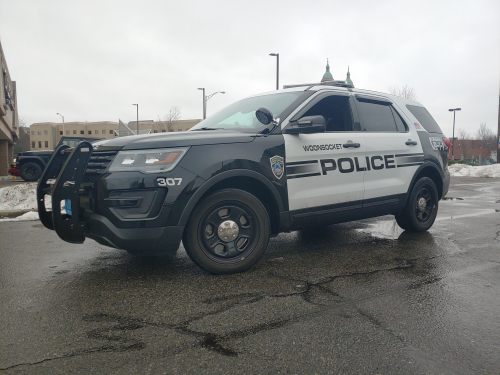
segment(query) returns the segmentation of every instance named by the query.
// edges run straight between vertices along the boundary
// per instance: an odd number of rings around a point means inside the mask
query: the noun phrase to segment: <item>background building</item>
[[[17,105],[16,82],[11,80],[3,50],[0,41],[0,176],[7,176],[10,165],[13,160],[13,154],[14,142],[18,139],[19,135],[18,120]]]
[[[118,130],[118,122],[103,121],[99,122],[68,122],[64,124],[60,123],[44,122],[46,123],[35,123],[30,126],[30,149],[35,150],[39,149],[44,150],[54,149],[62,136],[72,137],[70,136],[101,138],[107,139],[115,137],[115,130]]]
[[[103,121],[99,122],[68,122],[64,124],[48,122],[42,123],[35,123],[31,125],[29,130],[30,136],[30,150],[53,150],[62,136],[73,136],[101,138],[107,139],[119,136],[133,135],[137,130],[137,121],[130,121],[126,126],[129,131],[125,132],[121,131],[118,122]],[[160,121],[147,120],[139,121],[139,134],[170,132],[179,132],[186,131],[201,121],[199,118],[192,120]]]

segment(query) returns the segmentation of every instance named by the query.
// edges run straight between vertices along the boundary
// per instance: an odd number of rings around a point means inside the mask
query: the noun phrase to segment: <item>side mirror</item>
[[[284,132],[289,134],[310,133],[318,133],[326,131],[326,123],[324,117],[320,115],[315,116],[309,116],[303,117],[295,121],[291,121],[284,130]]]
[[[265,125],[269,125],[273,121],[273,117],[272,113],[266,108],[262,107],[256,111],[256,116],[259,122],[260,122]]]

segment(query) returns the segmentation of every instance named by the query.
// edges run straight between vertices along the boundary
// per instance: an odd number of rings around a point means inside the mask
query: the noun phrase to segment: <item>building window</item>
[[[91,135],[92,133],[92,131],[88,131],[88,134]]]
[[[102,134],[105,135],[106,134],[106,130],[102,130]]]
[[[45,147],[48,148],[48,141],[45,141]]]
[[[44,135],[48,135],[48,131],[46,129],[44,132]]]
[[[58,132],[61,134],[59,135],[63,135],[63,131]]]
[[[70,131],[68,129],[66,132],[66,135],[69,135],[70,133]]]
[[[113,134],[113,130],[109,130],[109,134]]]
[[[38,135],[41,135],[41,131],[38,131]]]
[[[162,129],[162,132],[165,132],[165,129]]]
[[[32,130],[31,135],[35,135],[35,131],[33,131]]]
[[[34,150],[35,146],[35,141],[32,141],[32,147]]]
[[[73,134],[77,134],[77,130],[73,130]]]
[[[178,129],[178,132],[182,132],[182,129]]]
[[[95,130],[95,134],[99,134],[99,130]]]
[[[41,141],[38,141],[38,148],[42,148]]]
[[[82,129],[80,132],[81,135],[84,135],[84,131]]]
[[[156,133],[159,131],[155,130],[152,132]]]

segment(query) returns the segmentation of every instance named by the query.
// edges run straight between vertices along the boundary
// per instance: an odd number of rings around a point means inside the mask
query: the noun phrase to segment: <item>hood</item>
[[[94,143],[94,149],[110,149],[136,150],[141,149],[166,148],[217,144],[240,143],[245,143],[253,141],[257,135],[250,133],[245,133],[236,131],[224,130],[207,130],[203,131],[199,131],[159,133],[145,135],[121,137]]]
[[[34,150],[32,151],[27,151],[21,152],[17,155],[20,156],[32,156],[49,155],[53,155],[51,154],[55,151],[53,150]]]

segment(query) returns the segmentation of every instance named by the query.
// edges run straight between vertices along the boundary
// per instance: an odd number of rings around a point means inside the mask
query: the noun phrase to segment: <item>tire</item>
[[[422,232],[428,230],[434,223],[438,210],[438,194],[437,189],[431,178],[423,177],[416,182],[411,191],[410,196],[403,210],[398,215],[394,215],[399,226],[403,229],[410,232]]]
[[[41,177],[43,170],[40,166],[40,165],[34,162],[27,162],[22,165],[20,170],[20,174],[21,178],[25,181],[30,182],[36,181]]]
[[[270,222],[268,214],[261,201],[251,194],[242,190],[232,189],[226,189],[216,192],[197,204],[192,213],[183,235],[183,243],[187,253],[193,262],[201,268],[211,273],[218,274],[226,274],[242,272],[252,267],[263,255],[268,245],[270,234]]]

